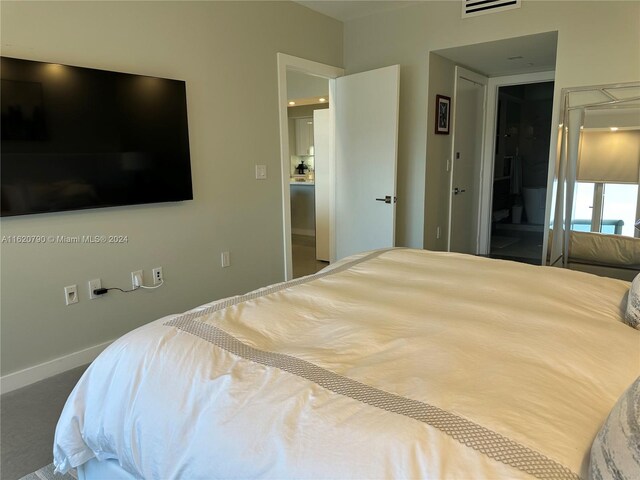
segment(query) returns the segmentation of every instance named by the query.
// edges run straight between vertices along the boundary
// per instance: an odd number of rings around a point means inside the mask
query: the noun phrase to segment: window
[[[638,194],[638,185],[630,184],[622,184],[606,183],[604,186],[601,233],[614,233],[629,236],[634,236],[634,225],[636,217]],[[611,231],[615,227],[611,222],[620,222],[624,222],[620,226],[620,231]]]
[[[591,231],[593,207],[595,183],[577,182],[575,191],[574,210],[572,216],[571,230],[578,231],[589,232]]]
[[[596,232],[634,236],[634,225],[638,212],[638,193],[639,188],[637,184],[578,182],[576,184],[574,204],[571,226],[573,231]]]

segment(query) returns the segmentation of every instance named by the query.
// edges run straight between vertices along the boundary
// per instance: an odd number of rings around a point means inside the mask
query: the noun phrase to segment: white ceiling
[[[540,34],[530,35],[502,40],[440,50],[433,52],[477,72],[491,77],[515,74],[520,74],[555,70],[556,58],[557,32],[549,32]]]
[[[502,40],[440,50],[433,52],[486,76],[501,76],[505,75],[530,73],[555,70],[557,39],[557,31],[519,37]],[[353,19],[387,11],[408,7],[424,1],[420,0],[407,1],[403,0],[382,0],[376,1],[358,0],[354,1],[350,0],[341,1],[329,0],[296,0],[296,2],[311,9],[344,22]]]
[[[406,0],[390,0],[368,1],[364,0],[350,1],[318,0],[304,1],[296,1],[296,2],[315,11],[344,22],[353,19],[366,16],[373,14],[403,8],[418,3],[425,0],[404,1]]]

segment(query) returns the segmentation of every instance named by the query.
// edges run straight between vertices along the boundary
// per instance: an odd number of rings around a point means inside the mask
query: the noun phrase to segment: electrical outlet
[[[89,294],[89,298],[91,299],[95,299],[99,297],[99,295],[97,295],[93,294],[94,290],[102,288],[101,287],[101,279],[93,279],[95,280],[91,280],[88,282]]]
[[[230,265],[230,253],[227,251],[221,253],[221,265],[223,268],[231,266]]]
[[[152,270],[153,282],[154,285],[157,285],[163,282],[163,272],[162,267],[157,267]]]
[[[142,270],[139,270],[131,272],[132,284],[132,288],[134,289],[139,288],[142,284],[143,286],[143,272]]]
[[[79,299],[78,300],[77,286],[76,284],[64,287],[65,299],[65,304],[68,305],[78,303]]]
[[[437,226],[436,231],[436,238],[439,239],[441,238],[441,230],[440,226]]]

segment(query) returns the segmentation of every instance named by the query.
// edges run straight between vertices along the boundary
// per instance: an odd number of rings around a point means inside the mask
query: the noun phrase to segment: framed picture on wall
[[[443,95],[436,95],[436,105],[435,134],[443,134],[448,135],[450,132],[450,120],[451,98]]]

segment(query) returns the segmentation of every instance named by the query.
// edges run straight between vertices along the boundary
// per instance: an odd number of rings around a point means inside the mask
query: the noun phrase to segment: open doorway
[[[495,135],[490,250],[490,257],[514,260],[538,265],[542,256],[549,164],[549,155],[554,87],[554,81],[545,82],[504,86],[498,87],[498,103],[496,111],[496,131]]]
[[[289,105],[289,96],[303,98],[313,97],[307,93],[296,93],[296,86],[289,87],[292,72],[300,74],[301,89],[304,89],[305,77],[311,76],[326,81],[337,78],[344,74],[343,69],[284,54],[279,52],[277,56],[278,72],[278,87],[280,130],[282,199],[283,227],[284,280],[293,279],[292,210],[291,194],[292,175],[299,162],[295,162],[295,136],[295,119],[292,127],[289,115],[289,107],[294,105]],[[334,158],[329,160],[329,179],[334,177]],[[330,83],[328,102],[329,106],[335,96]],[[334,235],[330,232],[330,256],[333,249]],[[307,254],[315,248],[310,245],[301,245],[307,248]],[[329,190],[333,193],[334,184],[329,180]],[[333,206],[329,205],[330,217],[333,216]],[[314,177],[317,177],[316,166],[314,157]],[[329,227],[332,228],[333,220],[329,219]],[[330,114],[329,123],[335,121]],[[329,108],[324,112],[331,112],[334,110]],[[315,206],[313,210],[315,217]]]
[[[293,279],[316,273],[329,264],[328,192],[329,188],[327,171],[329,166],[327,129],[329,101],[329,80],[324,78],[288,69],[286,73],[287,77],[287,113],[289,141],[290,166],[289,171],[290,181],[291,238]]]
[[[292,166],[287,94],[288,71],[329,79],[329,108],[313,110],[313,135],[315,200],[318,201],[320,185],[327,185],[328,215],[324,216],[329,232],[328,250],[330,262],[364,251],[394,246],[395,239],[396,183],[399,107],[400,66],[394,65],[346,76],[342,69],[287,55],[278,52],[278,89],[280,128],[283,223],[283,240],[285,267],[285,281],[293,278],[291,204]],[[318,123],[324,123],[325,148],[329,159],[325,182],[319,180],[321,162]],[[302,172],[303,180],[308,182],[307,169],[295,162]],[[318,231],[319,209],[315,208],[317,238]],[[316,251],[319,244],[316,238]]]

